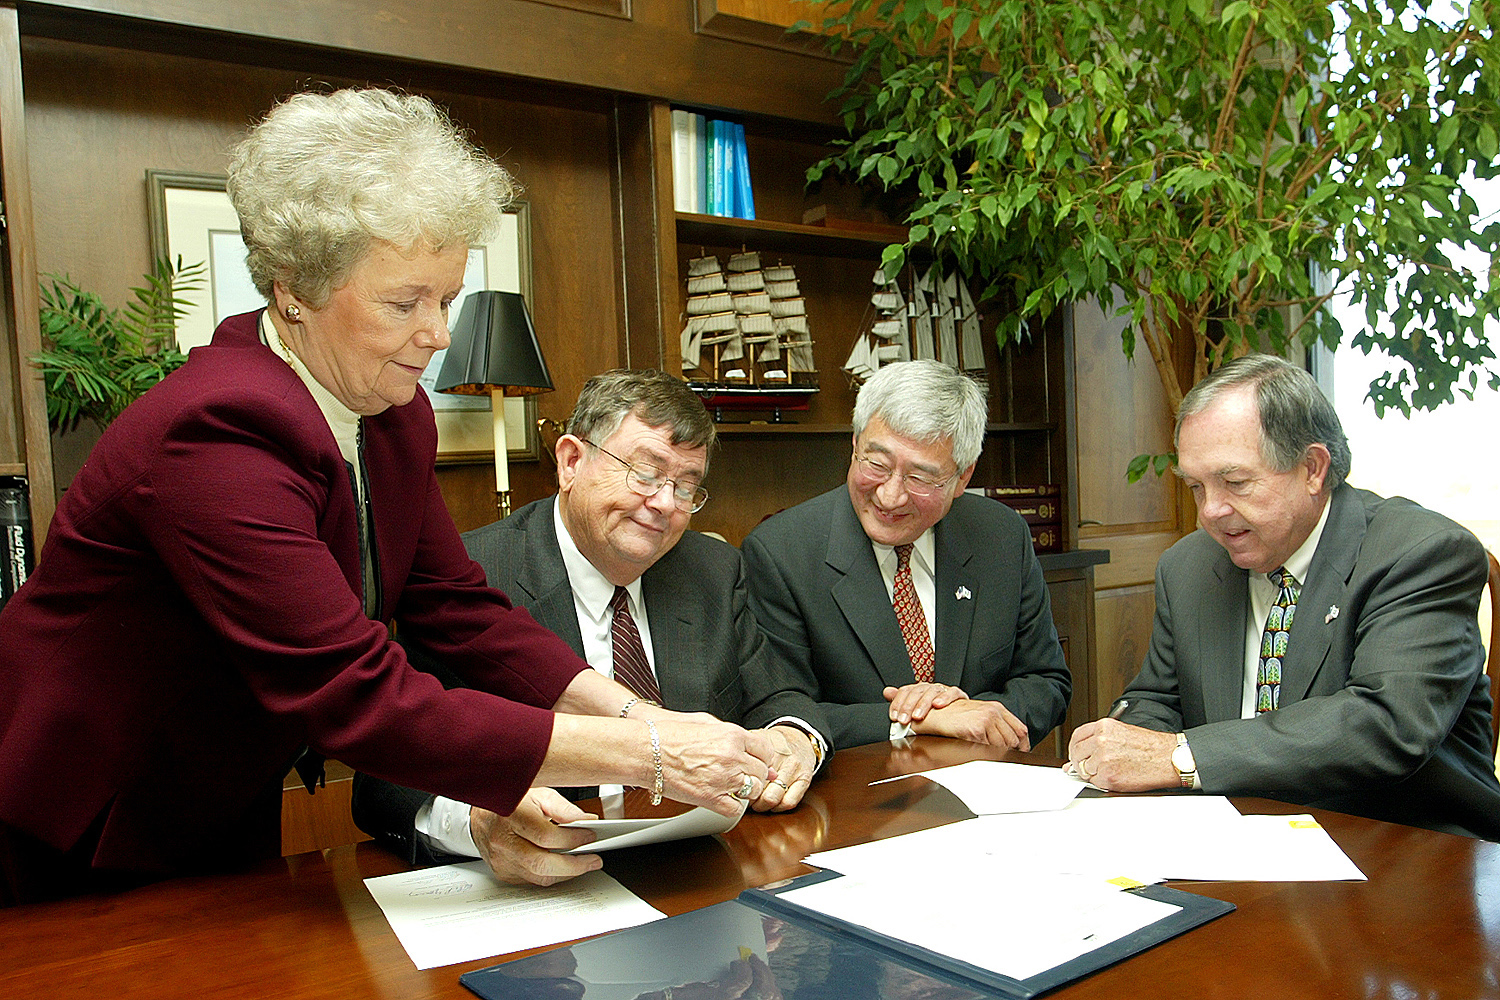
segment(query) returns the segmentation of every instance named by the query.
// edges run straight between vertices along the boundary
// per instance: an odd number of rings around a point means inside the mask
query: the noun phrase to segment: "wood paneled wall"
[[[736,30],[700,30],[713,17],[713,0],[341,0],[337,3],[278,0],[234,3],[211,0],[33,0],[25,5],[23,31],[50,34],[269,64],[282,57],[293,62],[314,53],[325,68],[340,61],[439,65],[477,74],[501,74],[594,90],[659,97],[684,104],[733,108],[738,112],[832,123],[836,112],[823,99],[842,78],[843,65],[824,57],[819,46],[789,43],[781,25],[737,16],[733,20],[752,29],[748,38]],[[801,5],[784,0],[778,5],[794,9]],[[786,23],[808,16],[805,10]]]
[[[1137,484],[1128,484],[1124,473],[1131,458],[1142,453],[1156,454],[1172,451],[1170,412],[1155,369],[1143,348],[1134,363],[1123,355],[1120,336],[1126,318],[1107,315],[1095,302],[1077,304],[1074,313],[1080,547],[1109,549],[1112,559],[1095,572],[1098,651],[1094,715],[1101,715],[1139,669],[1149,640],[1154,610],[1154,571],[1157,557],[1181,535],[1182,492],[1172,473],[1161,479],[1150,473]]]

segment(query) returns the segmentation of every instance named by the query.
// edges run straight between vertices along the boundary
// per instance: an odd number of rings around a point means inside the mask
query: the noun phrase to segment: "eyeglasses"
[[[900,483],[903,490],[913,497],[927,498],[944,490],[955,477],[956,473],[938,481],[920,475],[907,473],[901,476]],[[894,470],[883,463],[856,452],[854,457],[861,475],[870,485],[882,485],[891,479],[895,474]]]
[[[675,505],[679,510],[690,513],[696,513],[705,505],[709,497],[708,491],[703,486],[683,482],[667,477],[662,470],[650,464],[629,462],[588,440],[580,438],[583,443],[593,446],[604,454],[625,466],[627,487],[633,492],[644,497],[655,497],[663,486],[670,484]]]

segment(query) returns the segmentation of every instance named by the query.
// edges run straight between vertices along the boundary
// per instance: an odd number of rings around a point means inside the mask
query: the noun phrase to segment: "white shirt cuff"
[[[426,837],[432,845],[451,854],[474,858],[482,857],[473,840],[470,825],[470,805],[441,796],[436,796],[419,809],[414,822],[415,832]]]

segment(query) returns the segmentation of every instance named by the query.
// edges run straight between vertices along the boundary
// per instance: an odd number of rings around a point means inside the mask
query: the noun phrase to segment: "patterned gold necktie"
[[[898,558],[893,590],[893,605],[911,661],[915,679],[919,682],[931,682],[934,677],[934,653],[925,615],[913,583],[910,565],[911,543],[894,547]]]
[[[661,692],[647,659],[637,626],[628,609],[628,593],[625,588],[617,586],[610,603],[613,613],[611,636],[614,679],[630,688],[641,698],[658,704],[662,703]]]
[[[1282,676],[1282,668],[1297,601],[1300,595],[1300,585],[1283,566],[1267,575],[1280,588],[1276,599],[1269,611],[1263,632],[1259,664],[1256,679],[1256,714],[1277,710],[1279,706],[1279,692]]]

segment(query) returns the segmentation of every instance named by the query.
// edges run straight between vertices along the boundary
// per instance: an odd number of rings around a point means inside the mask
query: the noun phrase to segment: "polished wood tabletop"
[[[398,858],[367,842],[293,857],[240,874],[174,880],[115,895],[0,910],[0,997],[402,998],[472,998],[458,982],[459,973],[497,963],[499,957],[424,971],[415,969],[361,880],[406,869]],[[1400,998],[1475,1000],[1500,997],[1500,845],[1315,810],[1316,817],[1370,880],[1362,883],[1172,883],[1238,905],[1238,911],[1055,992],[1057,998]],[[608,853],[605,870],[668,915],[733,898],[740,890],[811,870],[799,862],[807,853],[920,830],[969,817],[957,799],[933,782],[915,781],[868,786],[873,780],[978,758],[1047,763],[1049,758],[998,751],[959,741],[919,736],[902,749],[885,743],[838,752],[797,811],[776,815],[748,815],[726,835]],[[1026,920],[1025,899],[975,899],[974,916],[1003,934],[1008,923]],[[962,879],[943,859],[913,859],[914,878]],[[1301,812],[1305,809],[1259,799],[1236,799],[1242,812]]]

